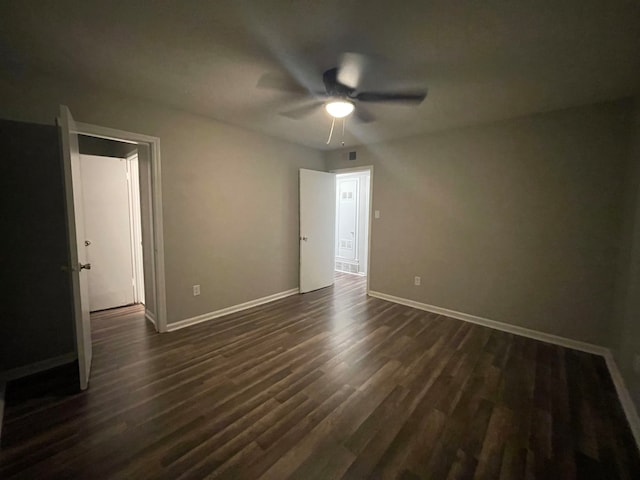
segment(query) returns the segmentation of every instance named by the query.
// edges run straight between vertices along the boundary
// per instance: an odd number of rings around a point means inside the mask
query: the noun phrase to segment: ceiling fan
[[[296,93],[312,94],[314,98],[312,102],[300,107],[279,113],[280,115],[297,120],[309,116],[323,107],[333,118],[344,118],[353,113],[355,118],[363,123],[373,122],[376,118],[360,103],[374,102],[418,105],[426,98],[427,92],[426,88],[416,91],[361,91],[359,87],[363,77],[366,73],[371,62],[365,55],[354,53],[343,53],[338,66],[325,71],[322,76],[325,92],[315,92],[311,91],[292,79],[286,80],[265,73],[259,80],[257,86],[261,88],[267,88]]]

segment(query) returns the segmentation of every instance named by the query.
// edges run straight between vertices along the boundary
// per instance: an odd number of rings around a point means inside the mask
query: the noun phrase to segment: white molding
[[[352,265],[359,265],[360,262],[357,259],[355,260],[350,259],[336,255],[336,262],[346,263]]]
[[[166,292],[163,225],[162,191],[161,172],[160,139],[157,137],[80,122],[76,122],[76,133],[134,144],[143,143],[149,145],[151,165],[151,189],[152,227],[153,231],[151,251],[152,257],[154,286],[156,303],[156,323],[158,332],[167,332],[167,326]]]
[[[70,363],[77,360],[77,354],[73,352],[41,361],[2,372],[0,372],[0,382],[5,382],[37,373]]]
[[[130,235],[132,256],[131,260],[132,266],[134,290],[134,303],[140,303],[145,304],[144,291],[144,274],[142,236],[141,194],[139,186],[139,166],[137,149],[126,157],[127,171],[128,175],[127,182],[129,197],[129,211]]]
[[[628,389],[625,384],[624,379],[618,367],[614,357],[611,351],[607,350],[604,357],[606,363],[620,402],[622,406],[629,425],[638,447],[640,450],[640,417]]]
[[[440,307],[430,305],[416,301],[390,295],[374,291],[368,291],[370,296],[422,310],[427,311],[498,330],[569,348],[585,352],[604,356],[609,350],[605,347],[564,337],[542,332],[493,320]]]
[[[154,228],[153,232],[154,238],[155,265],[156,291],[156,308],[158,332],[167,332],[167,318],[164,249],[162,193],[160,145],[160,138],[154,138],[153,142],[149,142],[150,150],[150,156],[152,160],[152,177],[153,187],[152,191],[153,199],[153,220]]]
[[[166,330],[170,332],[227,315],[278,300],[293,295],[300,293],[298,288],[294,288],[289,290],[277,293],[236,305],[212,312],[207,313],[168,324]]]
[[[373,165],[367,165],[365,166],[359,166],[355,167],[343,168],[329,170],[329,173],[344,174],[358,173],[359,172],[370,171],[370,173],[373,169]]]
[[[156,331],[158,331],[158,327],[155,316],[152,312],[145,308],[144,316],[154,327]]]
[[[120,130],[82,122],[76,121],[76,130],[71,132],[74,133],[88,135],[101,138],[133,144],[142,143],[152,143],[159,138],[153,136]]]

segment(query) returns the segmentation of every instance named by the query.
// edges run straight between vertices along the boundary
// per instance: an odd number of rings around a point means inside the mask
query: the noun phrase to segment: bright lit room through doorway
[[[335,244],[335,271],[367,276],[368,272],[369,230],[371,173],[369,169],[362,170],[336,171],[336,211]]]

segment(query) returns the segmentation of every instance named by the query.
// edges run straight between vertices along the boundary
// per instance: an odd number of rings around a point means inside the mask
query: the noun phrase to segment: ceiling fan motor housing
[[[323,81],[327,94],[330,96],[336,97],[351,98],[355,90],[338,82],[337,78],[338,68],[333,68],[324,72],[323,77]]]

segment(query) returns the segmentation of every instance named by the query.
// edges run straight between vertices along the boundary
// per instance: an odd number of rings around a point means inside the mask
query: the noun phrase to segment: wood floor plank
[[[0,455],[0,478],[232,478],[236,479],[277,478],[526,479],[640,478],[640,457],[603,358],[368,297],[363,277],[337,273],[335,286],[286,298],[168,334],[156,334],[137,305],[92,314],[93,369],[89,391],[78,392],[77,367],[70,365],[7,384],[5,418]]]

